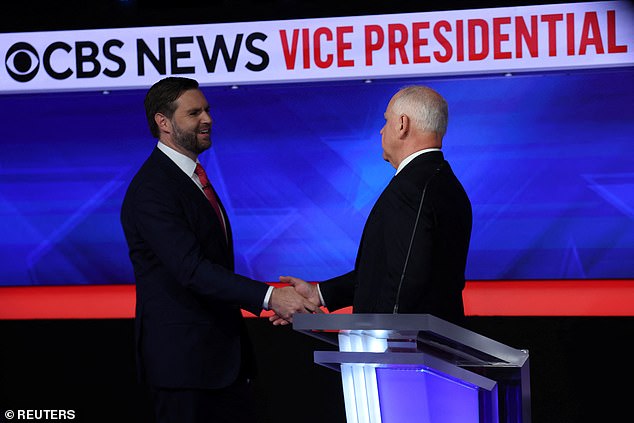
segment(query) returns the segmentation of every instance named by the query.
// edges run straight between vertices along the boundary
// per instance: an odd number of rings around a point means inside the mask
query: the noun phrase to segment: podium
[[[314,362],[341,372],[346,418],[349,423],[530,423],[530,390],[529,355],[527,351],[515,349],[429,314],[296,314],[293,319],[293,329],[338,347],[338,351],[314,351]]]

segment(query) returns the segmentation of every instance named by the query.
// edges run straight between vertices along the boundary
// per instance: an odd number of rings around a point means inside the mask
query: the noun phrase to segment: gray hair
[[[393,112],[398,115],[404,114],[409,117],[415,127],[425,132],[434,132],[438,134],[442,140],[446,132],[448,123],[448,106],[446,100],[439,94],[431,88],[424,86],[408,86],[400,89],[394,100],[392,107]]]

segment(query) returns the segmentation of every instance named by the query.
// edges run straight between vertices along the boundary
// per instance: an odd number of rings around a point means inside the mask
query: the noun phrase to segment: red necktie
[[[211,205],[217,215],[218,218],[221,223],[226,239],[227,237],[227,233],[224,219],[220,210],[217,199],[211,184],[208,179],[207,175],[200,163],[197,163],[194,172],[198,177],[202,185],[204,193]]]

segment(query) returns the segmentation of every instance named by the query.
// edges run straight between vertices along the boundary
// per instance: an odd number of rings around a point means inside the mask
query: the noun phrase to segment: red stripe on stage
[[[520,281],[468,281],[463,294],[465,304],[465,313],[469,316],[634,316],[634,280],[524,280]],[[74,286],[0,287],[0,319],[87,319],[134,318],[135,285],[82,285]],[[251,313],[243,311],[244,317],[257,317]],[[349,313],[352,309],[346,308],[335,313]],[[263,312],[259,317],[268,317],[272,312]],[[276,287],[283,284],[271,283]]]
[[[135,285],[77,285],[75,286],[40,286],[18,287],[0,287],[0,319],[90,319],[113,318],[129,318],[134,316],[135,300]]]
[[[463,294],[466,315],[479,316],[634,316],[634,280],[533,280],[529,281],[473,281],[468,283]]]

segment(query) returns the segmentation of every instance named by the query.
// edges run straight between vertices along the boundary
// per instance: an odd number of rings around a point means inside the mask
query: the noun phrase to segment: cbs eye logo
[[[23,42],[18,42],[11,47],[7,52],[5,62],[6,69],[10,76],[15,80],[19,82],[27,82],[33,79],[38,72],[40,64],[39,56],[34,47],[27,43]]]

